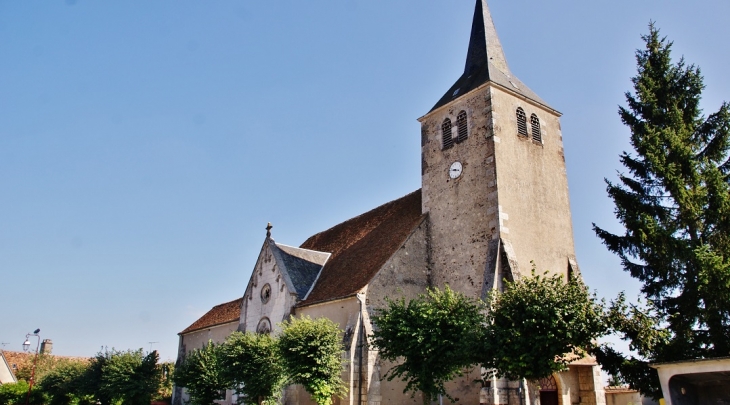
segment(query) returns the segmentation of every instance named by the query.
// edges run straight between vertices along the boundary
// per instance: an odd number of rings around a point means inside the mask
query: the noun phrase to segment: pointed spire
[[[505,74],[509,74],[509,70],[503,50],[500,42],[487,4],[487,0],[477,0],[474,15],[470,40],[465,69],[467,75],[484,66],[487,62],[491,62],[493,66],[500,70]]]
[[[442,97],[431,110],[431,112],[450,103],[455,100],[467,94],[485,83],[490,82],[510,91],[521,95],[557,112],[512,74],[510,71],[487,4],[487,0],[476,0],[476,3],[468,51],[464,73]]]

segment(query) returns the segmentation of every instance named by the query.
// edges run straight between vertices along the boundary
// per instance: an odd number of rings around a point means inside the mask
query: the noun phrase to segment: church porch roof
[[[238,322],[240,318],[241,308],[243,297],[235,300],[215,306],[209,311],[180,333],[179,336],[200,330],[232,322]]]

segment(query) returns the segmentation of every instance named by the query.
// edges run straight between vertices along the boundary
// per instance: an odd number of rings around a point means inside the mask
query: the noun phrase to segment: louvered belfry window
[[[468,138],[468,126],[467,115],[465,111],[461,111],[457,117],[457,131],[458,133],[456,143],[460,143],[464,141]]]
[[[452,123],[450,119],[447,118],[443,121],[442,126],[443,149],[447,149],[452,147],[454,143],[452,136]]]
[[[523,109],[518,107],[516,112],[517,122],[518,134],[526,137],[528,136],[526,119],[526,115]]]
[[[539,118],[534,114],[533,115],[532,113],[531,118],[532,139],[537,142],[541,142],[541,131]]]

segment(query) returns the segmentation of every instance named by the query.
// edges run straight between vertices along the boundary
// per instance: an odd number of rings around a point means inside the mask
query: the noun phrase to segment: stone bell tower
[[[436,286],[450,285],[452,289],[476,298],[483,297],[492,289],[503,289],[503,280],[514,280],[530,274],[533,261],[540,272],[548,270],[562,275],[579,274],[575,253],[559,112],[550,106],[511,73],[485,0],[477,0],[464,72],[458,80],[420,121],[422,128],[422,211],[429,214],[430,280]],[[554,375],[555,390],[539,389],[534,383],[491,379],[481,390],[468,384],[480,378],[478,369],[472,370],[464,381],[453,383],[447,388],[452,396],[466,399],[468,403],[475,403],[478,395],[480,404],[534,403],[557,404],[560,397],[564,403],[598,404],[606,402],[600,384],[600,370],[590,358],[587,363],[573,368],[575,375]],[[572,384],[573,380],[580,381],[579,387]]]
[[[483,296],[490,288],[499,288],[503,279],[512,279],[531,272],[531,260],[541,272],[547,270],[563,274],[573,271],[577,272],[559,112],[551,107],[511,73],[485,0],[477,0],[464,73],[426,115],[419,119],[422,126],[422,174],[423,210],[430,216],[431,280],[437,287],[447,283],[454,289],[475,297]]]

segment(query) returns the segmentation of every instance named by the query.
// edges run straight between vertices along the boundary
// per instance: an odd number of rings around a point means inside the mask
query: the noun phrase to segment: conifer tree
[[[614,308],[613,327],[643,353],[645,359],[619,359],[616,352],[609,350],[597,353],[605,368],[645,392],[656,392],[656,379],[647,377],[646,361],[657,362],[730,355],[730,196],[728,151],[730,147],[730,108],[725,102],[717,112],[704,116],[700,106],[703,78],[698,67],[686,64],[683,58],[675,63],[671,57],[671,45],[651,23],[648,35],[643,36],[646,47],[636,52],[638,74],[632,79],[634,92],[626,92],[627,107],[619,107],[620,119],[630,130],[633,153],[622,153],[620,160],[628,172],[620,174],[618,184],[608,181],[607,192],[614,202],[616,215],[625,229],[624,234],[614,234],[594,225],[594,230],[609,250],[621,258],[624,270],[643,284],[641,290],[648,302],[650,311],[642,313],[625,305],[620,298]]]

